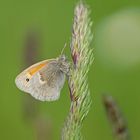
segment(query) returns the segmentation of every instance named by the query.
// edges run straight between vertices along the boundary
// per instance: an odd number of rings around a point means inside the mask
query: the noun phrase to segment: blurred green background
[[[52,0],[26,0],[22,1],[14,0],[0,0],[0,59],[1,63],[0,70],[1,74],[0,93],[0,140],[40,140],[47,139],[56,140],[60,139],[61,129],[68,113],[70,105],[69,91],[66,83],[62,91],[60,100],[53,102],[42,102],[34,100],[28,95],[18,90],[15,85],[14,80],[17,74],[28,65],[25,59],[25,51],[32,55],[32,50],[28,51],[26,43],[28,44],[27,37],[30,30],[36,33],[38,38],[37,45],[37,53],[33,52],[34,56],[38,56],[32,61],[37,62],[41,60],[58,56],[65,43],[69,44],[71,35],[74,8],[76,4],[77,0],[71,0],[67,1],[63,0],[56,1]],[[91,17],[93,21],[94,42],[91,44],[94,49],[95,61],[90,70],[89,77],[89,83],[93,100],[92,107],[83,125],[82,133],[86,140],[112,140],[113,138],[111,129],[107,119],[101,99],[102,94],[106,93],[113,96],[117,101],[128,123],[129,130],[133,140],[140,140],[140,133],[139,135],[140,128],[140,47],[140,0],[105,0],[87,0],[86,3],[91,7]],[[66,48],[66,54],[69,55],[69,48]]]

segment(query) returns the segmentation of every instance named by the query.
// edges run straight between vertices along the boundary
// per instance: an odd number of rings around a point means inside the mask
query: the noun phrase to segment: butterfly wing
[[[21,90],[30,94],[35,98],[42,101],[51,101],[56,100],[59,98],[60,94],[60,92],[64,84],[65,78],[65,76],[63,72],[61,71],[60,70],[57,59],[48,59],[50,60],[45,60],[35,64],[31,66],[18,75],[15,80],[16,86]]]
[[[53,101],[58,99],[60,95],[60,92],[64,84],[65,80],[65,76],[63,72],[61,71],[59,66],[57,60],[56,60],[49,62],[47,65],[42,68],[33,76],[31,80],[32,80],[32,85],[30,87],[30,94],[37,99],[43,101]]]
[[[30,91],[30,87],[34,86],[33,85],[32,79],[34,79],[33,77],[35,76],[38,71],[44,67],[46,67],[48,64],[49,63],[52,61],[54,61],[54,59],[48,59],[50,60],[45,60],[37,63],[29,67],[19,74],[15,79],[15,83],[18,88],[23,91],[28,93],[32,92]]]

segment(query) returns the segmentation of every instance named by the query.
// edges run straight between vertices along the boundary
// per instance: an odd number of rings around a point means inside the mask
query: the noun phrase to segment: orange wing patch
[[[29,70],[29,74],[32,76],[33,75],[46,65],[48,62],[44,62],[46,63],[42,63],[38,65],[33,67]]]

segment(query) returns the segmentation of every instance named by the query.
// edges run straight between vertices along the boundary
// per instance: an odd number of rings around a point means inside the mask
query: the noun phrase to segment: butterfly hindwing
[[[45,100],[49,101],[56,100],[58,99],[60,95],[60,91],[62,88],[64,84],[65,79],[65,75],[64,74],[60,69],[57,61],[55,60],[56,61],[52,61],[48,63],[46,67],[43,67],[43,68],[39,70],[38,74],[34,76],[34,79],[38,78],[40,80],[34,80],[39,82],[36,86],[32,91],[33,91],[32,95],[36,98],[41,100]]]

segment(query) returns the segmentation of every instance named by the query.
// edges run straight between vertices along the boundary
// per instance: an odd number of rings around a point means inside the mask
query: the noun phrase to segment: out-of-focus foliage
[[[140,17],[140,9],[131,9],[129,8],[128,10],[124,10],[112,15],[108,18],[104,19],[106,20],[100,24],[97,32],[97,42],[96,46],[98,51],[97,52],[100,56],[101,61],[105,63],[104,64],[109,66],[121,69],[125,68],[126,69],[131,68],[139,64],[140,64]]]
[[[132,14],[129,12],[127,14],[129,25],[127,22],[123,12],[126,8],[128,10],[135,9],[140,9],[140,0],[119,0],[115,1],[111,0],[87,0],[86,3],[91,7],[91,15],[93,22],[94,40],[96,41],[91,45],[94,45],[95,60],[89,74],[89,82],[93,103],[91,110],[85,121],[82,134],[88,140],[96,139],[97,140],[112,140],[112,131],[111,131],[107,121],[104,109],[101,102],[101,93],[108,93],[117,99],[127,121],[133,140],[139,140],[140,118],[140,113],[139,109],[140,103],[140,90],[139,86],[140,72],[140,57],[138,55],[140,50],[139,41],[135,36],[139,33],[140,21],[135,19],[139,19],[139,14]],[[52,1],[46,0],[35,1],[27,0],[21,1],[15,0],[9,1],[0,1],[0,65],[1,78],[0,87],[1,90],[0,95],[0,139],[7,140],[13,140],[18,139],[23,140],[27,139],[32,140],[36,140],[36,131],[33,123],[36,119],[35,117],[33,121],[28,120],[24,117],[22,99],[23,101],[24,96],[30,96],[22,92],[17,89],[14,83],[14,79],[24,66],[24,55],[26,35],[29,30],[32,29],[39,31],[40,42],[39,54],[38,58],[35,58],[36,62],[41,60],[58,56],[66,41],[68,44],[69,42],[71,34],[73,14],[74,8],[78,0],[72,0],[68,1],[62,0],[58,1],[50,0]],[[55,102],[37,102],[38,109],[40,114],[44,115],[39,118],[46,118],[48,126],[44,128],[48,131],[48,138],[50,138],[50,134],[53,140],[57,140],[60,138],[61,130],[64,120],[68,113],[70,104],[70,99],[68,94],[68,88],[66,83],[64,88],[63,88],[60,100]],[[68,46],[65,51],[66,55],[70,55]],[[111,38],[108,34],[108,28],[112,30]],[[128,43],[126,36],[128,31]],[[121,45],[121,40],[125,44]],[[35,125],[40,126],[38,123]],[[120,29],[116,29],[120,26]],[[112,48],[118,46],[118,48]]]

